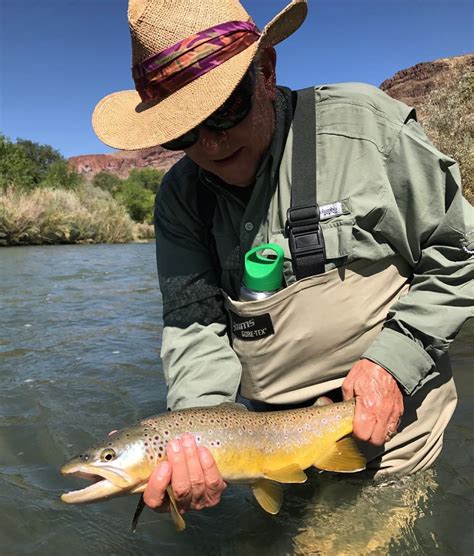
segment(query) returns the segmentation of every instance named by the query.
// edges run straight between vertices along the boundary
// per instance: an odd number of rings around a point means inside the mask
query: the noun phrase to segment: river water
[[[60,493],[78,487],[79,481],[59,475],[60,464],[111,430],[125,426],[140,418],[165,410],[165,389],[159,355],[162,330],[161,297],[157,285],[153,244],[131,245],[67,246],[8,248],[0,249],[0,555],[76,556],[90,553],[105,555],[307,555],[418,554],[469,555],[474,554],[473,425],[474,324],[467,323],[450,349],[461,401],[446,434],[444,449],[434,469],[400,481],[376,485],[352,478],[312,472],[307,484],[285,487],[286,500],[278,517],[264,514],[246,487],[228,487],[219,507],[186,515],[187,529],[178,535],[168,515],[145,511],[135,534],[130,533],[130,523],[138,499],[133,496],[82,506],[68,506],[59,500]]]

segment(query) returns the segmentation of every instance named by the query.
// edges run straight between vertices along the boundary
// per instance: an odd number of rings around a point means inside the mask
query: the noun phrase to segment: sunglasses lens
[[[199,134],[198,129],[193,129],[179,137],[175,139],[160,145],[164,148],[168,150],[182,150],[191,147],[197,141]]]
[[[226,130],[232,128],[242,121],[248,114],[252,107],[252,102],[255,84],[255,70],[252,64],[250,69],[246,74],[240,83],[229,98],[225,101],[223,105],[204,121],[204,125],[211,130]]]
[[[252,107],[252,103],[255,86],[256,74],[253,63],[250,68],[234,91],[221,107],[220,107],[204,121],[202,125],[209,129],[217,131],[221,131],[229,129],[240,123],[248,114]],[[199,136],[199,126],[179,137],[163,144],[162,147],[168,150],[183,150],[190,147],[195,144]]]

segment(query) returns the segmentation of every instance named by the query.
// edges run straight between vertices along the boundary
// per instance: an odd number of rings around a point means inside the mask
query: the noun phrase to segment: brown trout
[[[81,503],[105,500],[114,496],[144,492],[150,476],[157,463],[166,459],[166,447],[169,440],[179,437],[186,432],[193,434],[198,445],[206,446],[210,450],[225,481],[229,483],[249,483],[261,508],[272,514],[277,514],[283,502],[281,483],[304,483],[307,477],[303,470],[313,466],[321,470],[340,472],[356,472],[365,468],[365,461],[351,437],[354,408],[354,400],[344,402],[298,409],[268,412],[252,412],[237,404],[227,403],[218,406],[188,409],[165,413],[142,420],[137,424],[117,432],[66,463],[60,473],[98,481],[83,489],[62,494],[61,499],[67,503]],[[177,510],[171,486],[168,492],[172,517],[178,530],[184,529],[184,520]],[[144,504],[141,498],[133,522],[134,527]]]

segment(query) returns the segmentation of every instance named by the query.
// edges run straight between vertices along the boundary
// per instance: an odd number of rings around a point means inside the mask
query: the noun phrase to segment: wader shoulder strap
[[[284,233],[289,240],[289,245],[292,258],[294,272],[297,280],[317,274],[323,273],[325,269],[325,249],[323,236],[319,223],[320,217],[316,194],[316,119],[315,96],[314,87],[296,92],[296,106],[294,110],[293,127],[292,176],[291,205],[287,212],[287,220]]]

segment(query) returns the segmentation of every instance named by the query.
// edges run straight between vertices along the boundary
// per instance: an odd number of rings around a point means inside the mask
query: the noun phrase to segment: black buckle
[[[295,227],[309,226],[318,228],[320,219],[319,205],[309,205],[295,208],[290,207],[287,211],[287,221],[285,227],[285,233],[286,237],[289,237],[289,230]]]
[[[289,208],[287,212],[287,220],[285,226],[285,235],[288,239],[296,275],[298,280],[301,273],[302,264],[306,267],[305,261],[309,257],[313,257],[307,261],[313,268],[312,274],[317,274],[324,272],[325,252],[325,247],[324,240],[321,228],[319,224],[319,209],[318,205],[293,208]],[[305,267],[304,274],[309,270]]]
[[[324,252],[324,241],[321,229],[319,223],[319,207],[316,205],[287,209],[287,220],[285,226],[285,235],[289,240],[291,254],[300,255],[318,254]]]

